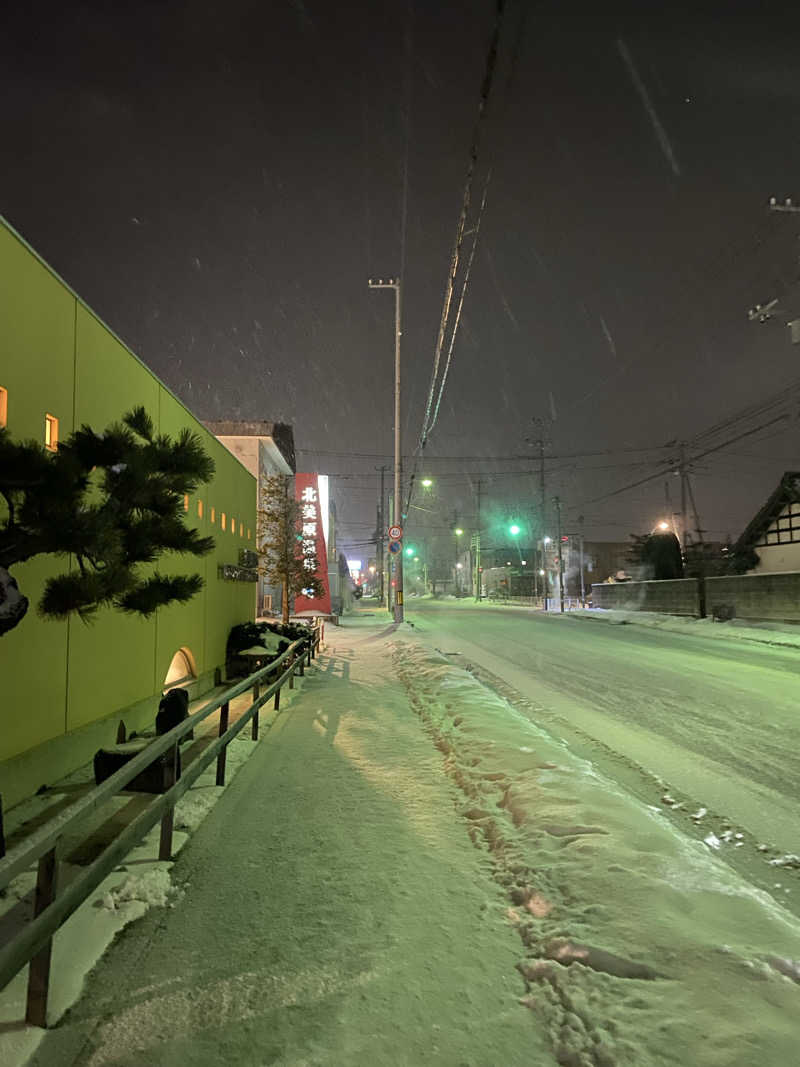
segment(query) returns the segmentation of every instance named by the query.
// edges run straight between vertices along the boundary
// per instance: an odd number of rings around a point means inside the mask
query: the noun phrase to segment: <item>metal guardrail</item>
[[[38,861],[33,919],[0,952],[0,990],[29,962],[26,1022],[45,1028],[53,935],[141,839],[160,819],[161,825],[159,860],[171,859],[174,805],[216,757],[216,785],[225,785],[226,747],[250,721],[253,741],[258,740],[259,710],[273,696],[275,711],[280,709],[280,691],[286,682],[293,689],[295,671],[302,676],[319,649],[324,631],[321,624],[313,628],[311,636],[294,642],[275,660],[224,692],[147,747],[115,773],[8,852],[0,861],[0,890]],[[58,893],[59,846],[68,831],[120,792],[140,773],[167,752],[172,752],[174,783],[166,793],[158,795],[62,893]],[[219,736],[177,777],[180,739],[219,709]],[[253,702],[233,725],[229,725],[229,702],[252,688]],[[287,662],[286,669],[261,692],[262,682]]]
[[[544,610],[557,611],[559,607],[559,599],[556,595],[551,597],[519,595],[513,594],[509,595],[489,594],[482,599],[495,603],[536,607]],[[564,610],[568,611],[580,609],[586,606],[580,597],[564,596]]]

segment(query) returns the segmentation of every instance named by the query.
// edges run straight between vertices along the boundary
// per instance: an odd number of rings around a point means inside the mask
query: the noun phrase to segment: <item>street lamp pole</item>
[[[557,546],[558,550],[559,588],[560,612],[564,613],[564,583],[563,578],[564,574],[563,565],[562,542],[561,511],[561,503],[560,499],[557,495],[554,499],[557,512],[558,538],[558,542]]]
[[[402,308],[401,278],[368,279],[369,288],[389,288],[395,291],[395,386],[394,409],[394,443],[395,449],[394,472],[394,495],[393,522],[402,526],[404,519],[402,512],[402,462],[401,439],[401,337]],[[404,620],[403,576],[403,552],[398,552],[396,558],[394,605],[394,619],[397,624]]]

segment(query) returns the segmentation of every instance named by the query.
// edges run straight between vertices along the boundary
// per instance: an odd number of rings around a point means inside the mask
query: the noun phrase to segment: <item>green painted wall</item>
[[[175,434],[187,426],[200,435],[217,468],[214,480],[190,499],[186,520],[217,539],[216,550],[206,559],[167,557],[161,565],[177,572],[201,571],[207,581],[203,591],[188,604],[171,606],[147,621],[105,609],[88,626],[75,618],[65,623],[43,621],[32,606],[23,623],[0,640],[0,671],[3,699],[0,715],[0,781],[4,763],[25,754],[25,764],[36,765],[29,753],[38,747],[58,755],[57,738],[72,735],[66,773],[75,766],[75,731],[107,719],[136,704],[157,697],[173,655],[181,646],[190,649],[199,675],[209,675],[224,662],[225,644],[231,625],[253,618],[254,600],[252,585],[219,580],[217,564],[237,562],[240,547],[254,547],[255,515],[255,479],[36,255],[0,217],[0,385],[8,389],[8,428],[15,437],[43,439],[45,412],[58,418],[61,439],[83,422],[101,430],[137,403],[146,406],[160,432]],[[35,605],[47,576],[64,568],[67,560],[34,559],[13,572]],[[226,512],[227,530],[220,530],[220,514]],[[231,533],[231,518],[236,518],[236,534]]]

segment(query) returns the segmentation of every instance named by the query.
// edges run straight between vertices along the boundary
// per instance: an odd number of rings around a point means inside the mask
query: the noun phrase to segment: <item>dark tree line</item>
[[[758,562],[758,554],[752,549],[729,544],[721,546],[697,542],[687,544],[682,553],[680,542],[673,532],[659,532],[644,535],[632,533],[627,559],[641,580],[664,580],[686,577],[695,578],[742,574],[753,568]]]

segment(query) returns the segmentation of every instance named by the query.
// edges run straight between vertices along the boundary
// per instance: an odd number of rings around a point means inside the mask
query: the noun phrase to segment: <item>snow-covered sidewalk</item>
[[[492,877],[486,855],[474,848],[454,804],[458,790],[442,772],[442,757],[422,728],[393,665],[394,633],[383,619],[364,617],[326,631],[328,646],[287,713],[281,716],[181,853],[171,875],[182,897],[173,909],[154,909],[126,931],[96,968],[79,1003],[45,1039],[33,1064],[218,1065],[308,1064],[353,1065],[552,1063],[543,1023],[518,1003],[526,985],[515,967],[520,955],[519,939],[505,913],[506,894]]]

